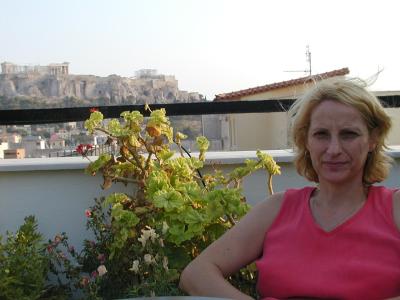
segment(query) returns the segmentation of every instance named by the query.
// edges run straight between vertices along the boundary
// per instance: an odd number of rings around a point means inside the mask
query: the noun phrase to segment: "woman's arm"
[[[181,275],[180,284],[180,288],[192,295],[222,297],[234,299],[251,299],[250,297],[242,293],[227,282],[225,278],[237,271],[241,268],[257,259],[262,253],[264,238],[266,232],[279,212],[283,198],[283,193],[279,193],[271,196],[268,200],[255,205],[251,211],[237,224],[206,249],[184,269]]]
[[[396,224],[398,229],[400,230],[400,189],[396,191],[393,196],[393,214],[394,220]]]

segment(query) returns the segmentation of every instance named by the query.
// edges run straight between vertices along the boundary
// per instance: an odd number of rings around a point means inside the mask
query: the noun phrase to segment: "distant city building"
[[[25,149],[21,148],[17,148],[19,149],[10,149],[4,150],[4,159],[21,159],[25,158]]]
[[[68,130],[64,129],[60,129],[57,133],[58,138],[63,139],[65,140],[70,139],[71,135],[71,134]]]
[[[69,129],[76,129],[77,127],[77,122],[68,122],[64,123],[65,128],[66,127],[69,127]]]
[[[17,144],[21,143],[22,139],[22,136],[19,134],[14,133],[12,134],[7,134],[5,138],[5,140],[9,142],[10,143]]]
[[[387,114],[391,117],[392,124],[392,128],[388,135],[386,142],[389,146],[396,145],[400,145],[400,108],[398,107],[385,107],[385,110]],[[373,92],[377,97],[384,96],[400,96],[400,91],[377,91]]]
[[[46,149],[46,140],[44,139],[40,136],[27,136],[23,138],[21,143],[22,148],[25,148],[26,152],[26,156],[31,157],[31,154],[35,152],[37,151],[35,150],[42,150]]]
[[[7,150],[8,150],[8,142],[0,141],[0,159],[4,159],[4,151]]]
[[[108,138],[108,136],[106,135],[94,135],[93,138],[93,145],[101,145],[105,144]]]
[[[24,151],[24,157],[29,157],[27,158],[36,157],[40,157],[40,153],[44,151],[46,148],[46,140],[44,139],[40,136],[26,136],[19,140],[13,140],[17,142],[13,142],[9,140],[8,144],[8,148],[11,150],[18,150],[23,149]]]
[[[57,134],[54,134],[50,137],[49,142],[49,148],[52,149],[64,149],[65,147],[65,141],[64,139],[59,137]]]
[[[175,77],[176,76],[170,75],[158,74],[157,70],[155,69],[140,69],[142,70],[137,70],[135,73],[135,77],[138,81],[137,82],[139,85],[142,84],[148,85],[150,87],[156,89],[162,88],[163,86],[168,85],[172,87],[176,87],[178,86],[178,82]],[[193,96],[196,97],[198,96],[198,92],[192,92]],[[188,97],[189,93],[185,91],[180,91],[181,95],[182,94],[186,93]],[[141,83],[141,79],[146,80],[142,82]]]
[[[141,69],[136,71],[135,72],[135,77],[140,78],[152,78],[157,76],[158,74],[157,70],[155,69]]]

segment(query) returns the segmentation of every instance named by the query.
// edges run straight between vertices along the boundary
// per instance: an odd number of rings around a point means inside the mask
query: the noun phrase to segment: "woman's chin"
[[[319,177],[320,178],[320,182],[323,181],[327,182],[328,183],[336,184],[349,183],[347,182],[351,181],[351,176],[346,172],[328,172]]]

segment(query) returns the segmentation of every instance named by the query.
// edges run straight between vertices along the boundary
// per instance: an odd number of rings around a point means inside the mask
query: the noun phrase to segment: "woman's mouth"
[[[323,162],[324,165],[331,168],[339,168],[347,164],[347,162],[343,161],[327,161]]]

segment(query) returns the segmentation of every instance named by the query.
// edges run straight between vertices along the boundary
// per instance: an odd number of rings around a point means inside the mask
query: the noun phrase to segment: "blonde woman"
[[[367,91],[361,81],[338,79],[323,81],[319,83],[293,105],[290,111],[292,119],[292,135],[296,153],[295,164],[298,172],[316,185],[275,194],[266,201],[258,204],[233,228],[211,245],[186,267],[182,274],[180,287],[192,295],[214,296],[235,299],[252,299],[227,283],[225,278],[246,265],[255,261],[258,268],[257,288],[262,299],[400,299],[400,227],[400,190],[373,185],[388,177],[391,160],[385,153],[385,140],[392,124],[377,98]]]

